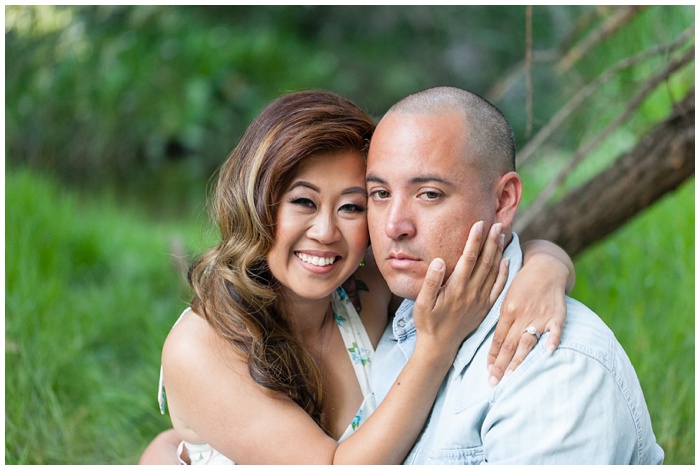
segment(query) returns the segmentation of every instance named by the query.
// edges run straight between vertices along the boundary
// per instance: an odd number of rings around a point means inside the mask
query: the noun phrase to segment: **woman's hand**
[[[523,266],[520,272],[516,275],[507,292],[501,310],[501,314],[487,360],[490,375],[489,382],[495,386],[504,375],[508,375],[518,367],[540,339],[536,335],[526,332],[526,328],[533,327],[539,336],[549,331],[546,348],[549,354],[558,347],[566,314],[566,295],[573,287],[575,276],[573,264],[565,251],[550,242],[542,241],[533,241],[523,245]]]
[[[461,256],[453,272],[443,286],[442,282],[445,274],[445,262],[437,257],[431,264],[414,306],[414,320],[418,331],[417,344],[429,342],[435,352],[448,350],[454,353],[451,358],[452,360],[463,340],[477,328],[493,305],[501,292],[507,279],[507,260],[502,260],[503,246],[503,237],[500,223],[492,225],[483,248],[481,250],[484,228],[483,220],[473,225]]]

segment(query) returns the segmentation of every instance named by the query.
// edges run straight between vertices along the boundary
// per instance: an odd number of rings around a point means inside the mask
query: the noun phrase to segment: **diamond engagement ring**
[[[535,336],[537,340],[539,340],[541,336],[541,335],[534,326],[529,326],[522,332],[526,333],[524,332],[531,334]]]

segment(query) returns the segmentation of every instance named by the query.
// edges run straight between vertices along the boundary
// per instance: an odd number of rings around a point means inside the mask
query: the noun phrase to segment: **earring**
[[[361,267],[365,266],[366,262],[365,263],[365,259],[362,259],[359,265]]]

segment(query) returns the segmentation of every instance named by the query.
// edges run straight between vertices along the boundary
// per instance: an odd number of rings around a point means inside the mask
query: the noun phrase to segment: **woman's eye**
[[[316,207],[314,203],[311,199],[305,198],[295,198],[290,201],[291,203],[302,207],[309,208],[314,208]]]
[[[344,212],[349,212],[362,213],[366,211],[366,207],[362,205],[354,204],[346,204],[342,206],[341,205],[340,210]]]

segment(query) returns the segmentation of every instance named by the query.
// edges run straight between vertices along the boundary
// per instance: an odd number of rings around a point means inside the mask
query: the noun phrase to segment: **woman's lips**
[[[317,252],[307,251],[295,251],[294,254],[303,268],[315,274],[327,274],[334,270],[337,266],[342,257],[334,253]]]

